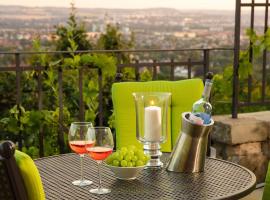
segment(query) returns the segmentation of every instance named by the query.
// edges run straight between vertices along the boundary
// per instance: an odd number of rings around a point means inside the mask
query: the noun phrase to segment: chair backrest
[[[167,152],[171,151],[179,135],[179,132],[181,128],[181,115],[183,112],[190,111],[194,102],[199,99],[202,93],[203,87],[203,83],[201,79],[188,79],[190,80],[174,81],[160,81],[138,82],[128,82],[114,83],[112,87],[112,96],[114,111],[115,118],[116,140],[116,148],[132,144],[138,146],[140,145],[136,138],[136,130],[135,107],[132,92],[169,92],[172,94],[171,99],[171,110],[170,108],[171,116],[171,120],[169,137],[166,143],[162,145],[162,151]]]
[[[270,200],[270,163],[269,161],[268,168],[265,180],[265,184],[264,189],[263,196],[262,200]]]
[[[5,141],[0,144],[0,199],[11,200],[27,200],[27,194],[24,185],[24,183],[14,157],[15,150],[15,146],[12,142],[8,141]]]

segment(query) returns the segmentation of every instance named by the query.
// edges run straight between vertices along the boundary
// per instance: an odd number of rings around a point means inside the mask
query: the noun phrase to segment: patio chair
[[[265,183],[263,195],[263,200],[270,200],[270,162],[269,162],[267,174],[265,179]]]
[[[15,150],[15,145],[9,141],[5,141],[0,144],[0,199],[11,200],[44,200],[45,196],[40,176],[38,170],[35,165],[32,159],[26,154],[22,152]]]
[[[201,79],[188,79],[190,80],[172,81],[160,81],[138,82],[126,82],[114,83],[112,87],[112,96],[114,111],[115,118],[116,140],[116,148],[118,149],[124,146],[129,145],[133,145],[140,146],[141,144],[137,141],[136,136],[136,126],[135,107],[132,92],[168,92],[172,93],[171,100],[171,106],[169,109],[171,120],[169,127],[169,135],[166,142],[162,146],[162,152],[171,152],[172,148],[176,141],[178,137],[181,126],[181,113],[183,112],[190,111],[194,102],[199,99],[202,93],[203,87],[203,83]]]

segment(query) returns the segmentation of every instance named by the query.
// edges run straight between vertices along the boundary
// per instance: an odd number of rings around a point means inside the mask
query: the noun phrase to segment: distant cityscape
[[[234,11],[184,11],[173,9],[162,8],[144,9],[86,9],[78,8],[77,13],[78,19],[84,22],[89,39],[95,41],[105,30],[107,23],[117,24],[120,28],[123,35],[128,36],[133,32],[135,37],[135,49],[170,49],[193,48],[211,48],[232,47],[234,40]],[[44,45],[52,40],[57,25],[66,23],[70,10],[67,8],[41,7],[37,8],[18,6],[0,6],[0,51],[17,50],[28,50],[31,46],[32,39],[39,35]],[[241,40],[245,43],[246,38],[243,31],[250,25],[248,13],[243,13],[242,18],[242,33]],[[257,29],[262,29],[263,25],[263,15],[258,14],[256,24],[258,25]]]

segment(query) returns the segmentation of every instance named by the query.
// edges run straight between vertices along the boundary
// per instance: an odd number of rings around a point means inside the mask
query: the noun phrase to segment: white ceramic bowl
[[[130,167],[119,167],[108,165],[106,163],[106,165],[115,175],[117,179],[128,180],[132,180],[136,179],[139,174],[145,167],[146,166]]]

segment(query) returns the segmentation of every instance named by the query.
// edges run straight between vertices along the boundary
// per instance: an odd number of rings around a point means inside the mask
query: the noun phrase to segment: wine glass
[[[81,176],[79,180],[76,180],[71,183],[74,185],[83,187],[91,184],[94,182],[84,179],[83,172],[83,158],[85,153],[87,153],[86,148],[94,145],[94,141],[90,140],[86,140],[86,136],[88,132],[90,127],[92,127],[92,123],[88,122],[73,122],[71,124],[68,137],[70,149],[71,148],[75,153],[79,154],[80,158],[80,172]]]
[[[96,160],[98,164],[99,184],[98,188],[89,190],[91,193],[100,194],[104,194],[109,193],[112,191],[109,189],[103,188],[101,185],[101,178],[100,167],[103,160],[105,159],[112,153],[114,145],[113,137],[110,128],[106,127],[90,127],[89,130],[88,134],[86,136],[86,140],[95,141],[93,146],[90,146],[86,148],[87,151],[89,155],[92,159]]]

